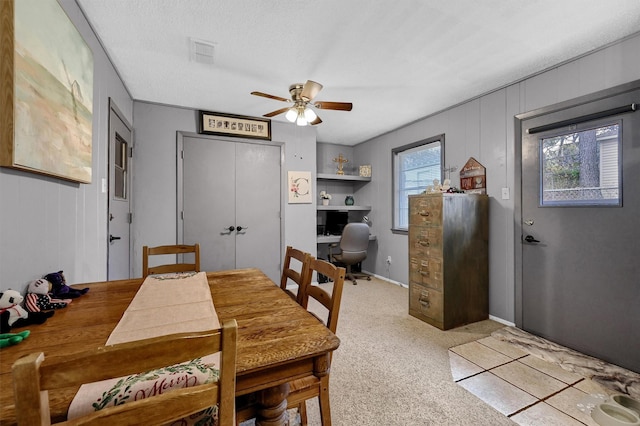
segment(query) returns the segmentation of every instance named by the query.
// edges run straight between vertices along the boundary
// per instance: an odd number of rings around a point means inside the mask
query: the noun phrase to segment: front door
[[[110,101],[109,128],[109,168],[108,191],[108,231],[107,235],[108,257],[108,280],[130,279],[130,214],[131,210],[130,177],[131,160],[130,156],[131,148],[131,127],[127,124],[115,105]]]
[[[182,154],[182,183],[179,188],[183,205],[181,223],[184,244],[200,243],[201,248],[201,269],[207,271],[252,267],[258,267],[277,283],[280,273],[281,243],[281,168],[280,164],[281,150],[279,146],[261,143],[235,142],[207,137],[183,137],[181,146]]]
[[[640,113],[631,111],[630,105],[640,102],[640,90],[636,89],[542,114],[522,121],[522,301],[521,328],[573,349],[635,371],[640,371],[640,243],[640,187]]]

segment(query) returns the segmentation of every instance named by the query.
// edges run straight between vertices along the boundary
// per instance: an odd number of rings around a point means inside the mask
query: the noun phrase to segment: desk
[[[259,269],[243,269],[208,273],[207,276],[217,314],[221,322],[235,317],[238,324],[236,396],[258,392],[257,400],[261,405],[259,413],[265,423],[276,425],[284,424],[289,381],[312,374],[328,374],[328,353],[338,348],[339,339],[288,296]],[[2,349],[0,356],[0,423],[4,426],[15,424],[15,418],[11,380],[11,366],[16,359],[31,352],[44,351],[46,358],[64,358],[92,347],[103,345],[142,283],[142,278],[127,280],[111,281],[77,285],[91,289],[87,294],[75,300],[66,308],[57,311],[45,324],[31,327],[31,335],[18,345]],[[52,416],[56,422],[65,420],[67,408],[78,389],[69,389],[50,395]]]
[[[317,235],[317,244],[330,244],[339,243],[341,238],[341,235]],[[377,239],[376,235],[370,235],[369,237],[369,241],[374,241]]]

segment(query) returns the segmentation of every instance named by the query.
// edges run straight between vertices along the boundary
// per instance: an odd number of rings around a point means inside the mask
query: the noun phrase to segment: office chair
[[[364,278],[370,281],[371,277],[369,275],[361,273],[354,273],[350,270],[352,266],[364,260],[367,256],[367,252],[370,232],[369,227],[366,223],[348,223],[343,230],[339,244],[329,246],[329,260],[333,263],[345,265],[347,274],[346,279],[351,280],[355,286],[357,283],[356,278]],[[340,247],[340,253],[332,254],[332,247]]]

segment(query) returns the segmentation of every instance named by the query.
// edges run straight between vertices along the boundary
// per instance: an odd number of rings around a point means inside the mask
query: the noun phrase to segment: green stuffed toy
[[[25,330],[18,333],[8,333],[0,334],[0,349],[6,347],[18,344],[29,336],[30,332],[29,330]]]

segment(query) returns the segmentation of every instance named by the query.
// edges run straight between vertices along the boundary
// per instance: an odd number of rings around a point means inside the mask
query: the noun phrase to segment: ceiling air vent
[[[190,38],[190,60],[196,62],[206,64],[214,64],[214,43],[196,39]]]

